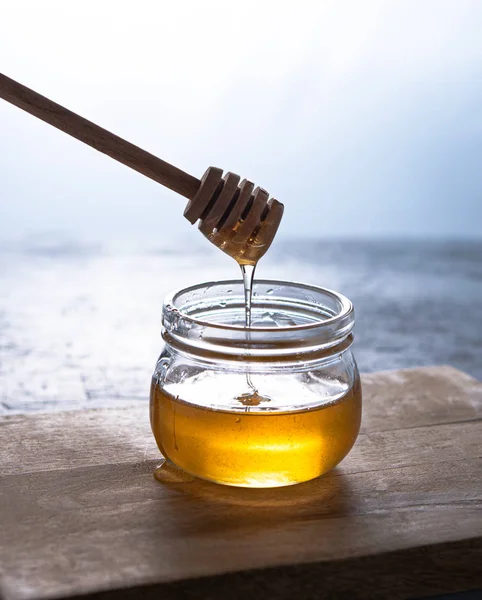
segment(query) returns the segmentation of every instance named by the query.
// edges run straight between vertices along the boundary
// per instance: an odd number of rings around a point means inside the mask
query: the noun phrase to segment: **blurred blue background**
[[[267,2],[163,2],[19,1],[3,3],[0,24],[0,52],[2,72],[199,177],[210,164],[233,171],[258,183],[287,205],[280,236],[381,236],[480,237],[482,230],[482,5],[479,0],[398,0]],[[193,235],[183,217],[180,197],[7,104],[0,101],[0,177],[1,183],[0,236],[10,239],[52,230],[94,238],[164,235],[167,222],[170,232]]]
[[[285,216],[274,244],[258,268],[259,277],[299,280],[336,289],[353,299],[357,314],[355,354],[362,371],[447,363],[482,379],[482,4],[479,0],[396,0],[267,2],[55,1],[17,0],[1,4],[0,13],[0,70],[9,76],[198,177],[210,164],[235,172],[264,187],[285,204]],[[183,217],[184,199],[12,106],[0,100],[0,412],[106,405],[147,397],[150,374],[160,347],[160,313],[163,297],[170,289],[212,279],[240,278],[236,264],[208,242]]]

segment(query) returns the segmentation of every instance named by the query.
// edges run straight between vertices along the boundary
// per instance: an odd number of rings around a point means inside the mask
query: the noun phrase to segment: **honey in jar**
[[[151,425],[159,447],[165,458],[190,475],[224,484],[251,487],[273,487],[293,484],[315,478],[336,466],[350,450],[357,438],[361,415],[361,390],[358,372],[350,347],[354,317],[352,304],[341,295],[324,289],[302,284],[258,280],[254,286],[251,328],[245,328],[245,297],[242,284],[237,280],[198,285],[173,294],[166,299],[163,311],[163,334],[165,346],[156,366],[151,389]]]

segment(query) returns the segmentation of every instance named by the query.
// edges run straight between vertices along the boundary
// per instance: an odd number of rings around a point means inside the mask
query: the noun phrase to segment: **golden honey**
[[[161,388],[154,378],[151,389],[151,424],[158,446],[165,457],[189,474],[219,483],[237,486],[260,487],[272,487],[289,485],[313,479],[330,470],[343,459],[353,446],[359,430],[361,415],[361,386],[357,375],[353,386],[340,397],[305,410],[269,410],[267,403],[234,410],[216,410],[208,407],[209,401],[204,398],[204,405],[187,402]],[[292,397],[290,404],[297,405],[297,399]]]
[[[239,237],[237,234],[243,223],[242,219],[231,229],[221,231],[215,230],[207,235],[208,239],[215,245],[235,260],[240,266],[245,265],[250,265],[255,266],[269,248],[272,242],[279,225],[280,213],[284,212],[281,204],[276,201],[276,205],[270,212],[266,219],[262,218],[247,240],[244,236]]]

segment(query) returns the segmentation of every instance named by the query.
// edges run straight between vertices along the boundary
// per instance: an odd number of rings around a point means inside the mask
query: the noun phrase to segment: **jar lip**
[[[305,283],[289,281],[264,279],[256,279],[253,286],[253,293],[258,285],[291,286],[327,296],[336,301],[340,309],[337,313],[330,317],[305,324],[282,326],[275,328],[278,334],[291,332],[295,333],[336,327],[338,323],[342,324],[348,318],[353,318],[354,310],[352,302],[344,295],[330,289]],[[245,331],[245,326],[213,322],[195,317],[176,307],[176,301],[181,295],[204,288],[208,288],[217,285],[238,285],[242,282],[238,279],[205,282],[174,290],[166,295],[163,306],[163,311],[174,311],[186,322],[202,327],[208,327],[214,330],[237,332]],[[273,333],[273,327],[265,327],[253,326],[249,330],[256,333]]]

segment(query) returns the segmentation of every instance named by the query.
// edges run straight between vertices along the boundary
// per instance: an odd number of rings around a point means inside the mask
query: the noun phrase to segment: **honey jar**
[[[256,280],[253,289],[250,329],[245,326],[245,297],[242,282],[233,280],[199,284],[170,294],[165,300],[162,319],[164,347],[156,365],[151,385],[150,408],[151,426],[159,448],[165,459],[190,475],[226,485],[253,487],[272,487],[289,485],[316,478],[336,466],[351,449],[358,435],[361,417],[361,388],[358,370],[351,350],[354,313],[353,304],[339,293],[311,285],[280,281]]]

